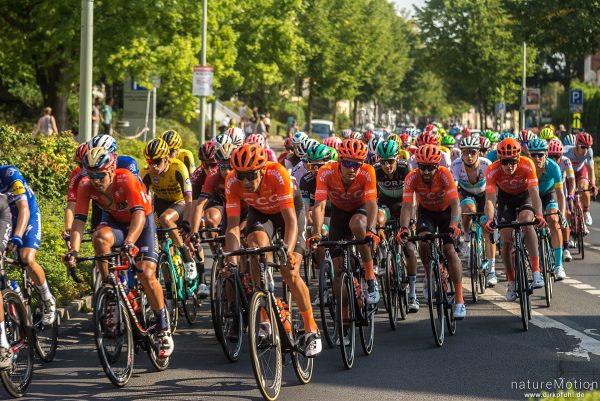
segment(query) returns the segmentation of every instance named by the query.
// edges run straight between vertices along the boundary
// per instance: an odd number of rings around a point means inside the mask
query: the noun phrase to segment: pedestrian
[[[35,130],[34,130],[33,134],[35,137],[39,133],[46,135],[53,133],[58,133],[58,130],[54,116],[52,116],[52,108],[47,106],[44,110],[44,115],[38,119]]]
[[[100,120],[100,110],[101,102],[99,98],[95,98],[94,103],[92,107],[92,136],[97,136],[99,132]]]
[[[265,122],[264,123],[265,115],[260,113],[259,118],[256,124],[255,133],[261,134],[262,135],[266,137],[267,132]]]
[[[103,127],[103,133],[107,135],[112,135],[112,126],[113,112],[114,98],[109,98],[106,102],[101,111],[101,119]]]
[[[266,132],[268,133],[270,132],[271,122],[270,118],[270,114],[271,113],[267,112],[264,117],[263,121],[265,126]]]
[[[288,129],[287,136],[287,137],[291,137],[298,131],[297,126],[297,122],[295,118],[292,118],[292,121]]]

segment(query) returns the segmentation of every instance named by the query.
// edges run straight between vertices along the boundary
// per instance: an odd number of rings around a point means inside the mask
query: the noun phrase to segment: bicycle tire
[[[310,284],[314,275],[313,267],[314,261],[311,253],[307,253],[303,259],[303,278],[307,286],[310,286]]]
[[[33,336],[36,352],[42,361],[46,363],[52,362],[56,354],[58,343],[58,322],[59,316],[55,312],[55,318],[52,325],[43,325],[43,300],[40,292],[29,277],[27,285],[29,287],[31,296],[25,303],[28,304],[31,315],[32,326],[33,330]]]
[[[145,340],[144,338],[146,352],[151,363],[157,371],[163,371],[168,368],[170,361],[170,357],[161,358],[159,354],[158,339],[158,333],[155,328],[153,331],[148,331]],[[143,288],[139,288],[139,292],[140,296],[142,320],[141,320],[143,327],[147,330],[153,326],[156,326],[156,319],[154,311],[151,308]]]
[[[105,285],[98,291],[94,308],[94,316],[93,320],[95,341],[99,359],[105,373],[110,381],[117,387],[122,387],[127,384],[133,372],[134,356],[134,343],[129,316],[125,309],[125,306],[111,285]],[[113,352],[108,352],[105,342],[109,339],[116,339]],[[107,311],[113,308],[112,303],[115,308],[112,312],[115,312],[116,321],[114,317],[107,317]],[[116,365],[119,360],[124,361],[124,365],[117,370]],[[124,345],[127,349],[123,352]]]
[[[394,259],[395,255],[393,255],[392,251],[388,249],[387,255],[383,260],[382,266],[385,270],[385,283],[386,297],[388,300],[388,305],[386,305],[386,310],[387,308],[389,322],[392,330],[396,329],[398,318],[400,298],[400,284],[398,281],[397,270]]]
[[[486,290],[487,286],[487,280],[486,271],[484,271],[482,266],[482,262],[486,257],[486,247],[481,226],[479,226],[477,230],[477,241],[478,245],[479,265],[478,273],[479,284],[479,294],[484,294]],[[491,262],[488,260],[488,269]]]
[[[551,278],[549,258],[548,251],[549,253],[547,237],[540,237],[539,244],[538,243],[540,256],[539,260],[541,272],[544,279],[544,291],[545,297],[546,307],[551,307],[551,296],[550,292]]]
[[[249,312],[249,336],[251,360],[253,370],[257,385],[261,393],[266,400],[271,401],[277,399],[281,389],[282,382],[283,358],[281,341],[279,337],[279,330],[272,304],[267,293],[260,291],[256,291],[251,298]],[[261,322],[261,309],[265,309],[270,322],[270,333],[261,340],[258,335]],[[273,361],[264,360],[262,357],[267,352],[264,350],[272,350],[273,354]],[[272,377],[265,377],[268,372],[272,372]]]
[[[183,310],[186,320],[190,326],[193,326],[196,321],[198,311],[199,303],[196,291],[191,290],[190,281],[186,280],[183,280],[183,290],[185,297],[182,301]]]
[[[6,288],[2,293],[3,297],[5,330],[8,341],[15,354],[11,368],[0,371],[0,379],[7,392],[14,398],[23,397],[26,393],[33,377],[35,346],[31,343],[34,343],[31,324],[27,309],[20,296],[12,290]]]
[[[439,347],[443,346],[444,338],[444,314],[443,307],[444,309],[442,294],[442,287],[441,277],[439,271],[439,266],[435,266],[436,261],[432,259],[430,262],[428,280],[428,304],[431,326],[435,344]]]
[[[584,228],[584,218],[582,209],[579,204],[576,208],[576,213],[575,217],[577,222],[577,246],[579,254],[583,261],[585,257],[584,242],[584,235],[585,237]]]
[[[363,302],[362,313],[365,321],[360,326],[359,334],[363,351],[366,356],[371,355],[374,346],[375,326],[375,315],[377,311],[377,304],[371,305],[367,304],[366,298],[363,297],[362,304]],[[366,288],[367,285],[366,280],[362,274],[359,281],[360,285],[360,288]],[[357,296],[363,295],[361,294]]]
[[[210,292],[209,297],[210,295],[211,318],[212,325],[216,337],[217,331],[217,322],[215,314],[216,302],[216,294],[217,276],[218,276],[217,272],[223,267],[219,265],[218,259],[214,259],[211,270],[211,277],[209,289]],[[220,341],[219,337],[216,338]]]
[[[312,378],[314,367],[314,358],[307,357],[301,353],[294,350],[291,354],[292,363],[294,370],[294,372],[300,384],[308,384]],[[291,299],[288,303],[291,328],[291,332],[287,334],[290,338],[290,342],[294,344],[297,338],[304,333],[303,326],[303,321],[299,312],[299,309]]]
[[[445,317],[446,327],[448,334],[452,336],[456,333],[457,323],[453,316],[453,312],[454,300],[451,302],[448,301],[448,294],[444,292],[444,311]],[[448,270],[445,266],[446,272],[445,276],[446,278],[446,283],[449,293],[454,293],[455,289],[454,285],[448,273]]]
[[[479,283],[479,265],[478,242],[476,236],[471,232],[470,244],[469,261],[469,267],[471,283],[471,289],[472,299],[473,303],[477,303],[478,299],[479,289],[478,287]]]
[[[405,320],[409,312],[408,310],[409,296],[409,286],[407,274],[406,269],[406,263],[404,255],[402,254],[400,249],[400,253],[395,249],[392,251],[394,256],[392,260],[394,270],[396,271],[396,280],[398,284],[398,294],[400,318],[401,320]]]
[[[355,336],[356,326],[354,309],[355,305],[355,291],[353,288],[354,284],[350,276],[346,272],[342,272],[337,282],[339,287],[337,293],[339,298],[336,302],[337,329],[341,354],[343,363],[346,369],[351,369],[353,365],[355,357]],[[343,301],[346,298],[347,310],[350,319],[346,322],[348,335],[344,336],[344,314]],[[345,343],[345,337],[348,337],[349,342],[347,346]]]
[[[327,342],[330,348],[334,348],[337,336],[336,315],[336,301],[334,291],[333,266],[329,260],[325,260],[320,270],[319,287],[318,291],[319,295],[320,321],[321,320],[322,331]]]
[[[549,288],[549,293],[551,300],[553,297],[553,287],[555,276],[556,263],[556,259],[553,250],[552,249],[550,236],[546,238],[547,243],[547,247],[553,251],[548,252],[549,258],[549,264],[551,267],[551,269],[549,273],[549,278],[548,282]]]
[[[514,266],[516,279],[517,279],[517,295],[519,299],[520,309],[521,315],[521,319],[524,331],[527,331],[529,327],[528,328],[527,304],[527,299],[526,274],[524,271],[525,267],[522,259],[523,257],[519,251],[515,250]]]
[[[216,334],[226,357],[232,362],[236,362],[240,357],[243,338],[242,327],[242,312],[240,304],[239,295],[232,278],[225,279],[221,277],[217,277],[215,315],[216,323]],[[231,309],[226,290],[227,281],[229,281],[233,287],[234,298],[232,303],[233,311]],[[236,342],[229,341],[227,335],[231,327],[235,327],[237,319],[237,332],[238,338]]]
[[[164,251],[159,256],[158,265],[156,271],[157,278],[162,288],[163,294],[165,294],[165,306],[169,315],[170,327],[172,333],[175,333],[178,324],[179,316],[179,308],[178,306],[179,302],[177,288],[177,279],[174,266],[169,261],[169,257]],[[171,299],[166,298],[170,292],[171,294]]]

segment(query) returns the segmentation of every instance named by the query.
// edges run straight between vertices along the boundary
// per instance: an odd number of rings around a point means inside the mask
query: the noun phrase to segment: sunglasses
[[[312,171],[317,170],[325,164],[323,163],[307,163],[307,168]]]
[[[219,170],[225,170],[229,171],[233,169],[229,163],[219,163],[218,166]]]
[[[512,158],[510,159],[501,159],[501,164],[506,166],[509,165],[514,165],[518,164],[518,159]]]
[[[380,159],[380,164],[385,165],[391,165],[396,161],[395,157],[394,159]]]
[[[462,153],[463,155],[472,156],[476,155],[480,152],[476,149],[466,149],[462,151]]]
[[[148,159],[146,160],[148,165],[158,165],[162,164],[163,160],[167,160],[165,158],[161,158],[159,159]]]
[[[210,163],[202,162],[202,167],[206,169],[212,169],[217,166],[217,163]]]
[[[438,169],[438,165],[424,164],[418,164],[418,168],[422,171],[427,172],[432,172]]]
[[[89,172],[88,170],[88,176],[90,180],[103,180],[108,174],[108,172]]]
[[[557,160],[561,158],[561,155],[549,155],[550,158],[554,160]]]
[[[257,179],[259,175],[259,170],[255,170],[257,171],[243,172],[236,172],[236,177],[239,181],[243,181],[245,180],[249,181],[253,181]]]
[[[530,156],[533,158],[542,158],[547,154],[543,153],[530,153]]]
[[[586,146],[580,145],[578,146],[582,149],[589,149],[590,147],[591,146]]]
[[[363,164],[362,162],[358,162],[347,160],[342,160],[341,163],[342,166],[348,169],[352,169],[355,170],[360,168]]]

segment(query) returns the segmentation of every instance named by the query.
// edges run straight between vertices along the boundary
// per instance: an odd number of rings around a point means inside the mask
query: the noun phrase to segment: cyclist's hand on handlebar
[[[180,232],[181,232],[186,235],[190,233],[191,231],[191,225],[189,221],[183,221],[179,227]]]
[[[64,254],[62,261],[65,265],[66,266],[71,269],[76,267],[76,258],[79,252],[75,251],[69,251]]]
[[[365,235],[366,238],[369,237],[372,239],[374,245],[379,245],[381,239],[376,232],[375,232],[371,230],[367,230],[366,234]]]
[[[450,225],[449,228],[449,234],[452,239],[457,239],[461,234],[461,230],[458,226],[452,225]]]
[[[297,260],[296,256],[294,252],[289,252],[287,255],[287,265],[290,270],[293,270],[295,267]]]
[[[185,240],[185,242],[188,246],[192,252],[194,252],[201,246],[200,243],[200,238],[198,233],[197,232],[189,235]]]
[[[396,236],[396,240],[401,244],[404,245],[407,243],[407,239],[409,235],[409,229],[406,227],[401,227],[399,231]]]
[[[495,223],[493,219],[490,220],[489,220],[484,224],[484,228],[489,234],[494,233],[495,227],[494,229]]]
[[[543,215],[541,214],[536,214],[535,219],[535,221],[537,228],[542,228],[546,226],[547,224],[545,219]]]
[[[313,235],[306,239],[306,244],[307,248],[311,248],[322,239],[322,238],[321,234],[317,233]]]
[[[596,197],[598,194],[598,186],[594,183],[592,183],[591,186],[593,196]]]
[[[61,236],[65,242],[70,242],[71,235],[71,231],[70,229],[66,229],[61,232]]]
[[[123,253],[131,257],[136,257],[139,251],[139,248],[134,244],[130,242],[124,242],[122,246],[122,253]]]

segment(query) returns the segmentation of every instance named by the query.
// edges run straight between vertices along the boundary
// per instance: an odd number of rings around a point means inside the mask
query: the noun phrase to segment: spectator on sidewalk
[[[267,134],[270,133],[271,122],[270,118],[270,114],[268,111],[265,115],[263,120]]]
[[[34,130],[33,134],[35,137],[39,133],[46,135],[53,133],[58,133],[58,130],[54,116],[52,116],[52,108],[47,106],[44,110],[44,115],[38,119],[35,130]]]
[[[92,106],[92,136],[97,136],[99,132],[100,120],[100,110],[101,102],[99,98],[95,98],[94,102]]]
[[[256,124],[255,133],[263,135],[266,140],[267,134],[266,125],[264,121],[265,117],[265,115],[264,114],[260,114],[258,120]]]
[[[112,135],[112,126],[113,114],[114,98],[109,98],[104,105],[101,110],[101,120],[103,127],[103,134]]]

